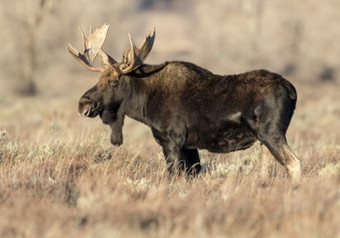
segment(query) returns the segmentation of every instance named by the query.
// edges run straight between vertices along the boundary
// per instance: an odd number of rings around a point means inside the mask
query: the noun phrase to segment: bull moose
[[[257,70],[241,74],[221,76],[212,73],[192,63],[179,61],[172,61],[157,65],[143,64],[154,45],[155,31],[147,36],[141,46],[137,48],[129,35],[130,47],[124,52],[122,62],[117,62],[101,48],[108,34],[109,24],[104,24],[101,28],[91,31],[87,37],[82,33],[84,48],[84,54],[80,53],[69,44],[68,51],[73,57],[89,70],[102,73],[98,83],[82,96],[79,101],[79,115],[93,118],[99,115],[103,123],[109,125],[111,129],[111,143],[115,145],[121,145],[123,141],[122,131],[125,115],[145,124],[151,128],[154,137],[163,150],[169,173],[173,174],[184,170],[187,174],[198,174],[201,168],[198,149],[206,149],[211,152],[222,153],[246,149],[253,145],[256,141],[260,141],[262,165],[268,164],[270,153],[285,168],[292,179],[299,179],[301,172],[301,164],[288,145],[285,135],[293,114],[296,105],[297,95],[295,88],[291,83],[279,75],[265,70]],[[103,67],[94,66],[94,60],[98,54]],[[263,165],[261,174],[268,174],[267,167]]]

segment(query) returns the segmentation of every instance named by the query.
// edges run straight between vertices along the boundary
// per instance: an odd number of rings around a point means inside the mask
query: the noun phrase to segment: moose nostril
[[[91,106],[89,105],[80,105],[79,108],[79,115],[82,116],[88,116],[90,114],[91,110]]]
[[[88,109],[84,112],[84,116],[88,117],[90,115],[91,111],[91,107],[87,108]]]

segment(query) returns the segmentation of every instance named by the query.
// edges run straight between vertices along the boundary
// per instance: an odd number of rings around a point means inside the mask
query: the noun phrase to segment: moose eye
[[[118,83],[118,80],[113,80],[110,82],[110,86],[113,87],[117,87]]]

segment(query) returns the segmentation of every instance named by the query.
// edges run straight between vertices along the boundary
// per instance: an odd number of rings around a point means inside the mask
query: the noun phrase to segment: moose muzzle
[[[78,112],[80,116],[91,117],[96,117],[101,111],[100,107],[96,101],[90,99],[84,98],[82,97],[79,101]]]

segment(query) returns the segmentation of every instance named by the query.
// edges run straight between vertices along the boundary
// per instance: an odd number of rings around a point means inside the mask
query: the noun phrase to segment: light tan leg
[[[289,176],[292,180],[296,181],[300,180],[301,174],[301,163],[300,161],[293,152],[287,144],[285,140],[281,145],[276,148],[271,148],[270,152],[271,151],[275,158],[286,170]]]
[[[301,163],[300,161],[287,144],[284,144],[283,146],[283,150],[285,158],[285,163],[284,167],[285,167],[289,175],[293,181],[299,181],[301,177]]]
[[[273,155],[271,153],[265,145],[261,143],[260,145],[261,151],[261,178],[263,179],[267,179],[269,178],[271,174],[272,168],[275,164]]]

